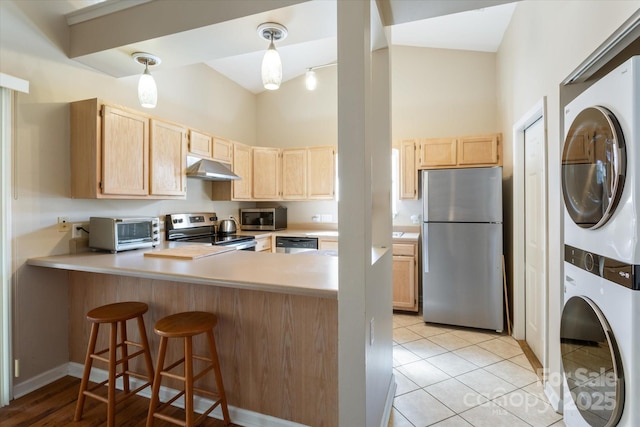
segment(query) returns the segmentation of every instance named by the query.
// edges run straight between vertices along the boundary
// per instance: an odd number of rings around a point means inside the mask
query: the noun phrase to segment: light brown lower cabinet
[[[338,241],[334,239],[319,239],[318,244],[318,249],[321,250],[329,250],[338,251]]]
[[[257,243],[255,249],[256,252],[271,252],[272,250],[272,236],[270,235],[266,235],[268,236],[264,236],[256,237],[256,241]]]
[[[418,312],[418,268],[417,258],[418,254],[417,247],[417,243],[393,243],[393,266],[392,270],[393,278],[393,309],[407,311]]]

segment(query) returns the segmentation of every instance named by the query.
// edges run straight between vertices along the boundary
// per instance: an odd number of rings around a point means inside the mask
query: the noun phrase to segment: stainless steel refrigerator
[[[429,170],[422,171],[423,231],[423,264],[422,268],[423,316],[425,322],[430,322],[503,331],[503,296],[502,261],[503,247],[502,202],[502,167]]]

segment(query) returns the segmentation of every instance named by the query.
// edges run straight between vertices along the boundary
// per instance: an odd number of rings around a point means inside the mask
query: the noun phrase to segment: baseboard
[[[556,412],[563,413],[563,401],[553,388],[549,384],[549,382],[545,382],[544,387],[544,392],[549,402]]]
[[[68,364],[66,363],[61,365],[27,380],[19,384],[14,384],[13,389],[13,398],[16,399],[36,390],[61,378],[68,375]]]
[[[389,423],[390,418],[394,399],[397,386],[394,374],[392,374],[390,380],[386,398],[385,405],[381,422],[380,427],[387,427]]]
[[[84,365],[73,362],[69,362],[31,379],[14,387],[14,397],[17,398],[36,390],[67,375],[79,378],[83,375]],[[306,427],[302,424],[239,408],[228,405],[231,420],[234,424],[238,424],[248,427]],[[201,414],[212,405],[213,400],[197,397],[194,400],[194,411]],[[90,380],[98,383],[107,380],[108,372],[102,369],[92,368]],[[176,395],[178,391],[163,386],[160,390],[160,400],[165,401]],[[223,419],[219,406],[208,416],[218,419]],[[150,399],[151,393],[150,387],[147,387],[137,394]],[[183,398],[179,398],[173,404],[178,407],[184,408]],[[142,385],[142,381],[132,377],[132,382],[135,387]],[[122,381],[120,377],[115,384],[118,389],[122,389]]]

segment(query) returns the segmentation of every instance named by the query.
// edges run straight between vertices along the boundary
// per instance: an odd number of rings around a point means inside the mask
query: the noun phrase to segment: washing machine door
[[[604,315],[593,301],[585,297],[573,296],[566,302],[561,319],[561,354],[563,367],[570,395],[563,398],[573,400],[581,416],[593,427],[607,427],[617,425],[623,411],[625,394],[624,374],[619,349],[612,331]]]
[[[624,186],[626,170],[626,152],[623,134],[616,118],[609,110],[603,107],[595,106],[582,110],[576,117],[571,124],[564,143],[562,159],[562,189],[566,208],[573,221],[582,228],[595,229],[604,225],[615,210]]]

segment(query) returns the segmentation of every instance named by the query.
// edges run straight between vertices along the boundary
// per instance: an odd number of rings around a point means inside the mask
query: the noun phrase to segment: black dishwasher
[[[281,253],[285,253],[289,254],[310,251],[318,250],[318,238],[296,237],[290,237],[276,236],[276,252]]]

